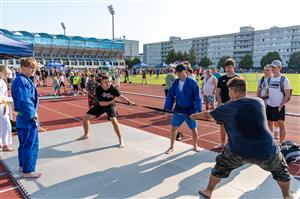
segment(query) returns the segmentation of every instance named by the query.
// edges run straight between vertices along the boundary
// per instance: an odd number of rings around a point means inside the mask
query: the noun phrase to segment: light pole
[[[113,7],[114,6],[111,5],[107,6],[107,7],[109,11],[112,16],[112,42],[111,51],[112,51],[113,50],[114,42],[114,16],[115,12]],[[112,57],[111,57],[112,67],[114,65]],[[112,56],[112,52],[111,52],[111,56]]]
[[[112,16],[112,39],[114,42],[114,16],[115,12],[113,7],[114,6],[111,5],[107,6],[107,7],[109,11]]]
[[[64,31],[64,35],[66,35],[66,28],[64,22],[61,22],[61,25]]]

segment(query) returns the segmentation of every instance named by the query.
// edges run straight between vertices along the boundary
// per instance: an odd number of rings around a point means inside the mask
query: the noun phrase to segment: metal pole
[[[112,39],[114,42],[114,13],[112,16]]]

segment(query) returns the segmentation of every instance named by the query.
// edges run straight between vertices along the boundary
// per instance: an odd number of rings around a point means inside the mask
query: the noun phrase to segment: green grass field
[[[254,92],[256,92],[257,84],[258,80],[262,75],[263,74],[255,73],[242,73],[238,75],[246,79],[246,80],[248,84],[248,90]],[[289,80],[291,84],[291,86],[293,90],[293,95],[300,95],[300,74],[284,74]],[[165,74],[163,74],[159,76],[159,79],[155,79],[156,75],[152,75],[152,76],[151,80],[149,75],[148,74],[147,79],[147,83],[150,84],[156,85],[160,85],[164,84],[165,78]],[[130,80],[132,83],[136,83],[140,84],[142,80],[142,79],[141,75],[137,75],[136,77],[132,76],[130,76]]]

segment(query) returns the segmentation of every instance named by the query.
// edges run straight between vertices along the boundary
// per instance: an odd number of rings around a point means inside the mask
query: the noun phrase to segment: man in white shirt
[[[215,97],[217,85],[217,79],[212,75],[211,70],[212,69],[208,69],[207,71],[206,69],[206,75],[204,79],[203,78],[202,88],[201,90],[204,97],[204,101],[206,108],[206,110],[212,110],[214,109],[215,101]]]
[[[269,78],[268,82],[269,88],[269,96],[267,100],[267,105],[266,110],[268,122],[269,127],[272,132],[273,128],[273,122],[278,121],[279,126],[280,130],[280,143],[283,143],[285,139],[286,133],[286,129],[284,119],[285,121],[285,105],[289,100],[291,96],[291,90],[290,83],[287,77],[283,76],[280,72],[282,68],[282,64],[280,60],[275,60],[271,63],[272,69],[273,77]]]

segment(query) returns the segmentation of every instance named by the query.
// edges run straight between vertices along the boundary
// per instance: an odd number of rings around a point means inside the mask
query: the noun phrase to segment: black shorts
[[[75,90],[78,91],[78,85],[73,85],[74,92]]]
[[[12,82],[12,78],[7,78],[7,83],[11,83]]]
[[[266,110],[267,120],[270,121],[277,121],[281,120],[284,121],[285,119],[285,107],[284,105],[279,113],[278,107],[272,107],[268,105],[267,104]]]
[[[231,172],[233,170],[244,165],[244,164],[249,163],[254,164],[258,166],[267,171],[271,172],[274,179],[278,181],[288,182],[291,178],[288,170],[288,166],[285,159],[284,158],[283,154],[280,152],[273,157],[268,160],[248,160],[241,157],[233,153],[228,145],[226,145],[222,153],[217,156],[216,159],[216,164],[212,170],[212,175],[219,178],[227,178]]]
[[[64,82],[60,82],[60,87],[65,87],[65,86]]]
[[[98,117],[104,113],[107,113],[108,117],[108,118],[117,117],[116,106],[107,106],[105,107],[97,105],[98,106],[95,106],[88,111],[87,114],[92,115]]]

